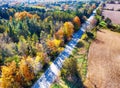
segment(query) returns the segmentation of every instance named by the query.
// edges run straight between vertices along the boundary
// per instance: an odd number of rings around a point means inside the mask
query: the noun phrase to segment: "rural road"
[[[88,26],[90,26],[90,21],[94,20],[94,15],[95,17],[96,10],[94,10],[92,15],[89,17],[88,22],[87,20],[79,30],[78,32],[74,34],[72,39],[71,40],[66,46],[63,52],[62,51],[59,55],[51,65],[45,72],[37,81],[32,87],[33,88],[49,88],[51,84],[55,81],[56,77],[58,76],[61,69],[64,61],[65,61],[65,59],[69,57],[72,52],[72,51],[75,47],[79,40],[83,34],[87,29]]]

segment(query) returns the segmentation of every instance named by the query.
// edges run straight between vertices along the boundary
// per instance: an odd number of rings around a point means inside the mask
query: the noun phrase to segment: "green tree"
[[[37,43],[38,41],[38,36],[34,33],[32,36],[32,38],[33,42]]]

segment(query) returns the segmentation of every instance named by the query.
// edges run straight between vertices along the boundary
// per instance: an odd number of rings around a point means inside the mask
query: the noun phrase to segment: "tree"
[[[105,20],[105,21],[109,26],[112,22],[111,19],[107,17]]]
[[[30,67],[33,73],[36,75],[38,74],[39,71],[40,73],[40,69],[41,71],[44,63],[44,58],[45,60],[44,56],[45,57],[43,53],[41,52],[40,51],[41,55],[40,57],[38,52],[37,57],[36,55],[35,59],[30,57],[29,55],[26,59],[26,61]]]
[[[57,39],[52,39],[54,40],[47,40],[47,45],[50,50],[54,52],[57,52],[59,47],[60,47],[62,41]]]
[[[31,81],[34,77],[34,74],[32,68],[31,69],[29,65],[31,64],[29,63],[24,59],[22,59],[20,63],[18,64],[20,64],[19,67],[21,73],[24,78],[24,81],[27,82]]]
[[[32,38],[33,42],[37,43],[38,41],[38,36],[34,33],[32,36]]]
[[[62,27],[55,33],[55,38],[58,39],[62,40],[64,37],[64,31]]]
[[[81,22],[78,16],[77,16],[75,17],[74,17],[73,21],[75,28],[75,30],[78,30],[81,24]]]
[[[100,27],[106,28],[107,27],[107,23],[105,21],[101,21],[99,24]]]
[[[5,27],[2,25],[0,25],[0,33],[4,33],[5,31]]]
[[[74,25],[70,22],[65,22],[63,28],[63,32],[64,30],[65,37],[67,37],[67,40],[70,40],[74,31]]]
[[[10,63],[6,66],[2,66],[2,71],[1,76],[0,80],[1,79],[0,87],[3,88],[14,88],[12,87],[16,88],[16,87],[20,88],[21,87],[20,82],[19,84],[17,79],[16,81],[16,77],[19,75],[17,73],[18,69],[15,62],[14,61]]]
[[[93,3],[91,7],[93,8],[91,9],[93,9],[97,8],[96,7],[95,3],[94,5]]]
[[[14,16],[16,19],[17,20],[23,20],[27,17],[31,19],[32,18],[34,18],[39,19],[40,17],[36,14],[33,15],[28,12],[24,11],[22,12],[16,12]]]
[[[64,40],[65,41],[70,40],[74,31],[74,25],[70,22],[65,22],[61,28],[55,33],[55,37],[56,39],[60,39],[61,41]]]
[[[25,36],[20,36],[19,41],[17,46],[18,48],[18,54],[23,56],[26,55],[27,55],[27,50],[28,52],[27,48],[28,46],[26,41],[24,37]]]
[[[75,58],[68,58],[70,59],[66,59],[63,65],[62,72],[61,73],[62,77],[64,77],[75,76],[77,73],[77,62]]]
[[[6,66],[2,66],[1,72],[2,70],[1,74],[0,81],[0,88],[18,88],[27,87],[31,85],[31,82],[34,78],[34,73],[32,68],[31,65],[32,64],[27,61],[27,58],[22,58],[22,60],[18,63],[20,64],[16,64],[16,62],[14,61],[11,62],[6,64]]]
[[[97,11],[97,15],[101,15],[102,11],[101,13],[101,9],[97,9],[96,13]]]

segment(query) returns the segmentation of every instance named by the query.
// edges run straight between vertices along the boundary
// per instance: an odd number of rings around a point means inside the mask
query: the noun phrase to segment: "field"
[[[45,9],[45,7],[43,6],[31,6],[31,8],[43,9]]]
[[[119,21],[120,17],[120,11],[116,11],[120,9],[120,4],[106,4],[106,6],[103,11],[102,13],[103,17],[104,15],[106,19],[107,17],[111,19],[113,24],[120,24],[120,19]]]
[[[103,16],[105,16],[106,19],[107,17],[111,19],[113,24],[120,24],[120,11],[115,11],[103,10],[103,14],[102,12]]]
[[[102,30],[98,32],[97,33],[97,37],[93,43],[91,45],[89,50],[88,59],[88,71],[87,76],[89,81],[85,83],[90,87],[88,88],[94,88],[89,86],[96,86],[96,88],[120,88],[120,84],[119,86],[120,81],[119,76],[120,78],[120,52],[119,54],[120,50],[120,34],[118,33],[113,32],[106,30]]]
[[[119,10],[120,8],[120,4],[106,4],[105,10],[106,9],[110,9]]]

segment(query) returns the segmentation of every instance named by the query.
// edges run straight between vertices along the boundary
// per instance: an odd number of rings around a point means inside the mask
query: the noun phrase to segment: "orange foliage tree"
[[[73,26],[72,22],[65,22],[61,28],[60,26],[60,28],[54,35],[54,39],[53,40],[49,39],[48,39],[46,43],[49,50],[51,50],[49,52],[53,57],[53,54],[56,54],[61,52],[62,50],[63,52],[64,47],[63,49],[64,43],[66,40],[70,40],[74,31],[74,24]]]
[[[16,12],[14,16],[17,20],[22,20],[26,18],[27,17],[31,19],[31,18],[35,18],[39,19],[40,18],[37,14],[33,14],[33,15],[28,12],[24,11],[22,12]]]
[[[22,81],[22,77],[16,64],[17,63],[13,61],[13,62],[10,63],[6,66],[2,66],[2,72],[0,80],[1,78],[0,87],[1,88],[14,88],[12,87],[17,88],[15,87],[21,88],[22,87],[21,83]]]
[[[77,16],[75,17],[74,17],[73,21],[79,28],[81,24],[81,22],[78,16]]]
[[[25,81],[29,82],[30,81],[34,78],[34,75],[32,71],[32,68],[30,68],[29,63],[24,59],[22,59],[19,66],[19,71],[20,71],[22,76],[23,76]]]
[[[2,66],[1,70],[2,72],[1,71],[0,84],[0,88],[22,88],[27,85],[28,87],[31,83],[31,82],[34,78],[34,74],[31,68],[29,67],[31,67],[29,63],[24,59],[22,59],[19,64],[15,64],[17,63],[14,61],[9,63],[8,62],[6,66]]]
[[[93,4],[92,7],[94,9],[97,7],[95,6],[97,5]]]
[[[52,39],[54,40],[47,40],[47,45],[48,47],[53,53],[57,52],[61,52],[63,48],[61,46],[62,41],[57,39]]]
[[[12,88],[14,84],[15,87],[14,83],[16,82],[15,80],[15,76],[13,75],[16,75],[17,67],[16,68],[16,64],[17,63],[13,62],[11,63],[7,66],[2,66],[1,72],[2,71],[1,77],[0,80],[1,78],[0,88]],[[20,84],[16,85],[17,86]],[[18,83],[16,83],[16,84],[17,84]]]
[[[67,40],[70,40],[72,35],[74,31],[74,25],[70,22],[65,22],[63,26],[55,33],[55,37],[56,39],[60,39],[60,40],[65,38],[66,36]]]
[[[62,27],[55,33],[55,38],[57,39],[61,39],[60,40],[64,38],[64,31]]]

